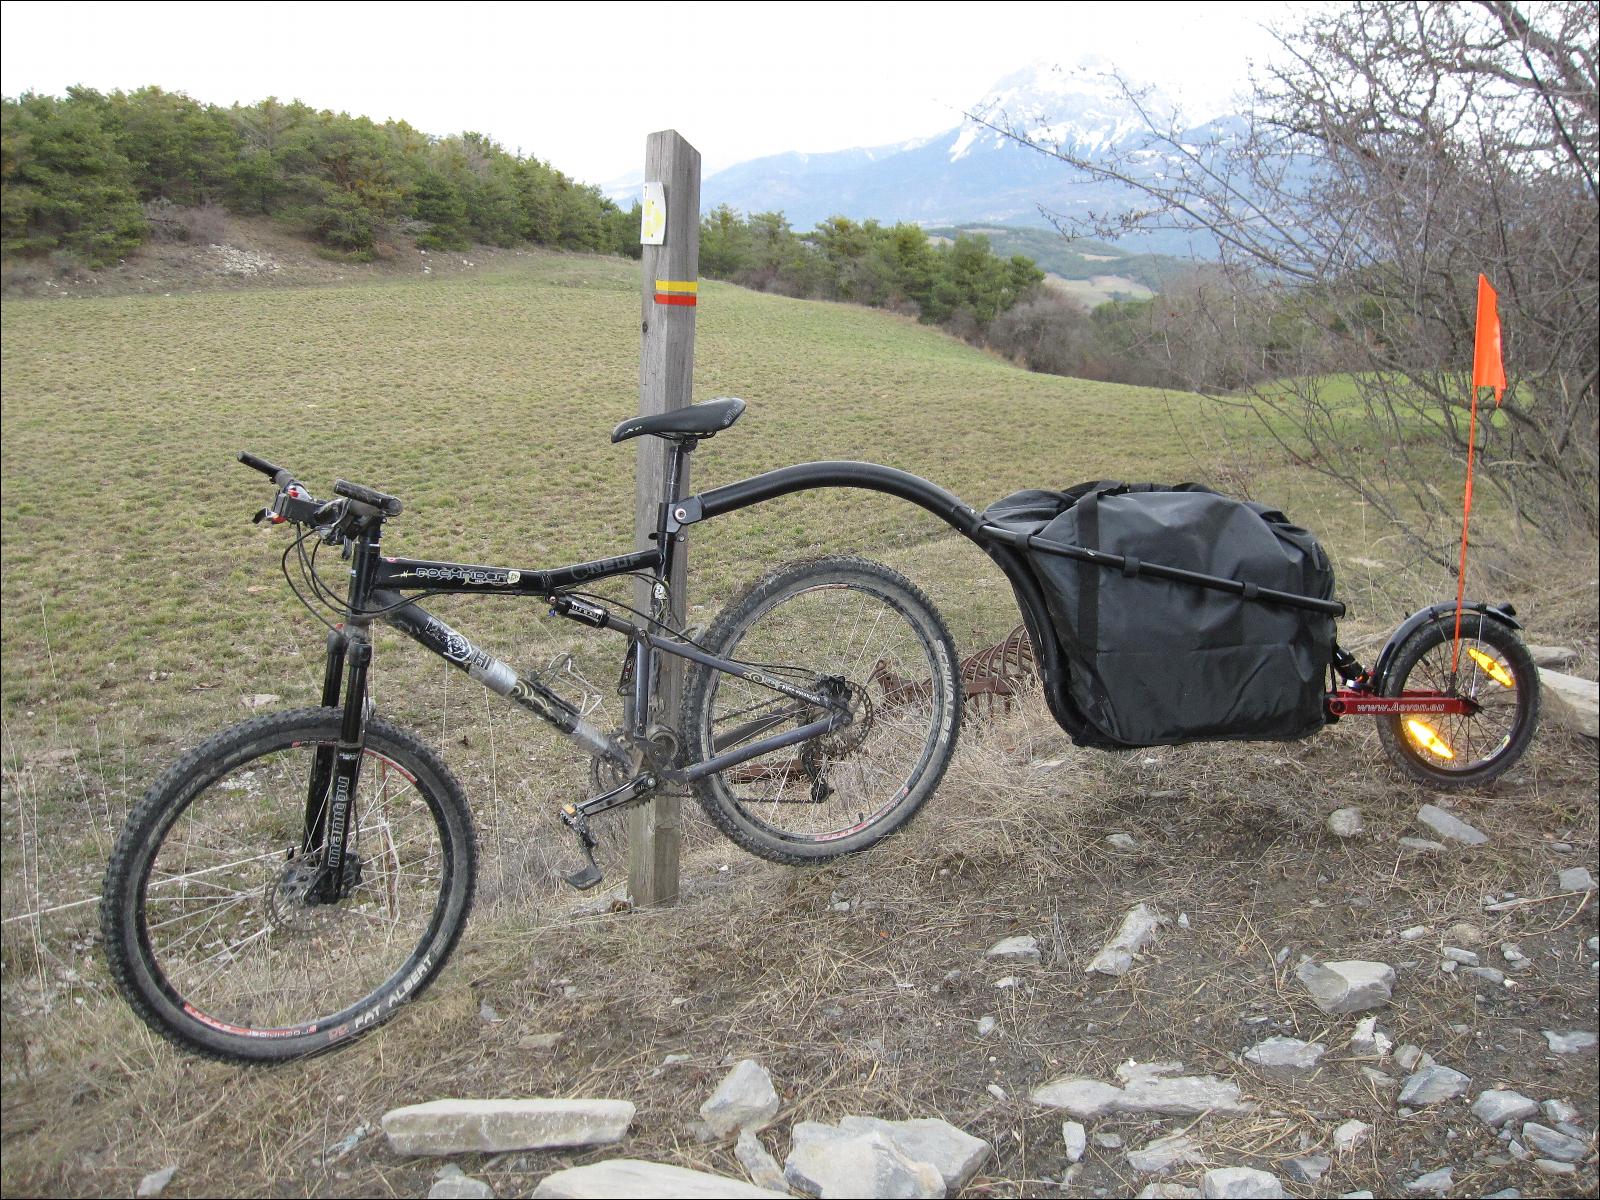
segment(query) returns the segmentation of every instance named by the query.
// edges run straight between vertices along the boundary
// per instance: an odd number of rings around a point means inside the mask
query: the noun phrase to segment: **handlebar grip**
[[[270,477],[274,483],[281,487],[293,479],[291,473],[260,457],[245,451],[240,451],[237,457],[240,462]]]
[[[341,479],[335,481],[333,488],[334,493],[372,506],[387,516],[398,516],[403,508],[402,501],[397,497],[360,485]]]

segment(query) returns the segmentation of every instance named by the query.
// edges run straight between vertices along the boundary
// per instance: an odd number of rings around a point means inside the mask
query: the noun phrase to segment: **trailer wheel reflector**
[[[1509,688],[1514,688],[1515,682],[1513,677],[1502,664],[1489,655],[1476,648],[1470,647],[1466,650],[1470,658],[1481,667],[1490,678],[1504,687]]]
[[[1416,718],[1411,718],[1404,723],[1412,739],[1422,748],[1439,758],[1449,760],[1455,757],[1453,750],[1429,724]]]

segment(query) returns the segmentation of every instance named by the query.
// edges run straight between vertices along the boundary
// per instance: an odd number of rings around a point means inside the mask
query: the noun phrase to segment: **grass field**
[[[947,1063],[936,1028],[953,1017],[930,938],[972,947],[1055,916],[1058,943],[1091,941],[1150,876],[1168,898],[1217,917],[1243,904],[1274,938],[1309,914],[1299,903],[1327,787],[1399,815],[1416,791],[1351,765],[1376,751],[1370,732],[1344,727],[1304,748],[1210,748],[1131,761],[1083,752],[1046,780],[1028,761],[1066,748],[1037,710],[978,731],[916,834],[845,866],[809,873],[755,863],[692,829],[682,909],[576,924],[547,886],[557,859],[529,836],[552,831],[551,809],[585,784],[585,766],[479,689],[390,632],[379,635],[376,701],[385,714],[438,744],[472,796],[486,851],[482,908],[423,1018],[399,1020],[349,1053],[285,1071],[243,1073],[179,1056],[143,1030],[114,996],[95,950],[94,899],[110,842],[134,798],[176,753],[251,709],[313,703],[320,676],[321,629],[287,592],[277,568],[287,535],[247,523],[270,491],[232,456],[245,447],[291,468],[322,494],[337,475],[400,494],[408,507],[385,541],[391,553],[532,567],[620,552],[631,540],[634,452],[606,435],[637,403],[638,266],[590,257],[538,253],[449,278],[4,304],[0,515],[3,751],[5,1194],[129,1192],[144,1171],[181,1160],[173,1194],[421,1194],[432,1165],[391,1160],[373,1138],[342,1160],[324,1150],[392,1105],[444,1094],[632,1094],[642,1102],[637,1154],[736,1172],[728,1147],[694,1147],[682,1133],[725,1052],[758,1052],[789,1072],[783,1089],[796,1119],[848,1111],[948,1116],[998,1143],[988,1194],[1032,1194],[1040,1172],[1062,1166],[1027,1143],[1060,1133],[985,1097],[984,1079],[1023,1089],[1027,1074],[1086,1060],[1059,1023],[1092,997],[1084,984],[1017,997],[1007,1021],[1018,1037],[988,1059],[965,1039]],[[1103,478],[1198,480],[1270,500],[1325,537],[1340,567],[1351,641],[1369,647],[1405,609],[1445,596],[1451,581],[1415,571],[1399,539],[1239,421],[1188,395],[1029,374],[902,317],[704,284],[698,318],[697,399],[735,393],[751,403],[741,422],[695,454],[697,488],[805,459],[872,459],[930,478],[979,507],[1015,489]],[[736,586],[777,562],[820,552],[864,553],[910,573],[944,611],[963,654],[993,642],[1018,620],[1006,584],[985,558],[921,510],[868,492],[802,494],[701,525],[691,545],[690,623],[704,624]],[[1482,817],[1518,851],[1410,882],[1395,903],[1440,919],[1482,887],[1526,887],[1549,863],[1532,828],[1545,824],[1593,850],[1593,754],[1552,735],[1529,762],[1534,825]],[[615,678],[617,647],[525,606],[453,600],[436,610],[515,664],[545,664],[565,653],[602,694]],[[1134,995],[1124,1054],[1204,1060],[1228,1021],[1265,998],[1258,962],[1242,992],[1217,995],[1187,1049],[1151,992]],[[1500,579],[1543,637],[1578,637],[1593,670],[1593,588],[1579,563],[1570,578]],[[1201,985],[1216,961],[1257,955],[1253,940],[1220,929],[1184,966]],[[1149,820],[1154,859],[1108,860],[1099,835]],[[483,1165],[505,1195],[570,1158]],[[1376,894],[1394,863],[1378,851],[1342,865]],[[651,1071],[677,1047],[694,1056],[692,1086]],[[1162,818],[1141,813],[1140,797],[1184,795],[1205,800]],[[874,901],[843,924],[823,915],[838,890]],[[1258,912],[1247,859],[1265,871],[1282,911]],[[1551,991],[1541,1004],[1593,1004],[1586,970],[1573,993]],[[532,1051],[521,1036],[563,1030],[564,1050]],[[1365,945],[1352,917],[1317,936]],[[881,1076],[868,1043],[888,1038],[896,1055]],[[973,992],[956,1005],[964,1022],[992,1000]],[[1388,1178],[1375,1160],[1350,1188]],[[820,1032],[837,996],[849,1017]],[[1192,857],[1216,876],[1175,876]],[[510,1019],[481,1022],[480,998]]]

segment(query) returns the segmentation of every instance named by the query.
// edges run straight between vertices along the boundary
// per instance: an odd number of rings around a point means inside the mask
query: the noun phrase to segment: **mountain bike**
[[[690,788],[718,830],[744,849],[778,863],[813,864],[869,848],[905,824],[937,789],[956,746],[962,709],[961,665],[945,622],[918,587],[890,568],[853,557],[824,557],[773,569],[735,596],[701,635],[674,625],[671,586],[686,531],[699,522],[805,489],[869,488],[925,508],[981,548],[1011,582],[1051,714],[1081,744],[1132,749],[1092,723],[1072,680],[1099,667],[1062,613],[1043,560],[1072,560],[1085,568],[1314,614],[1319,662],[1300,662],[1313,718],[1289,737],[1354,714],[1375,716],[1384,748],[1409,776],[1436,788],[1483,786],[1524,754],[1538,721],[1538,678],[1510,605],[1436,605],[1408,617],[1368,671],[1332,639],[1340,602],[1050,538],[1048,528],[978,511],[926,479],[875,463],[813,461],[684,496],[687,455],[740,418],[745,402],[726,398],[623,421],[611,441],[654,435],[667,443],[667,484],[648,549],[559,567],[520,568],[395,557],[382,552],[385,524],[403,512],[399,497],[341,480],[320,500],[287,470],[247,452],[239,460],[272,479],[276,495],[254,518],[295,531],[282,559],[286,578],[307,607],[331,609],[320,706],[258,716],[206,739],[165,771],[133,809],[110,855],[100,911],[112,978],[139,1017],[187,1050],[222,1059],[269,1064],[329,1050],[380,1025],[435,980],[461,935],[472,901],[478,855],[470,810],[461,786],[437,751],[374,711],[368,692],[374,622],[391,626],[569,740],[589,759],[593,795],[561,806],[583,863],[566,880],[580,890],[599,885],[593,820],[671,789]],[[437,594],[539,600],[551,616],[623,639],[620,726],[603,730],[536,671],[520,671],[417,603]],[[631,576],[647,581],[648,609],[638,610],[583,590],[597,581]],[[681,704],[665,712],[658,685],[666,656],[686,661]],[[342,596],[318,574],[317,554],[336,547],[349,566]],[[1146,743],[1258,736],[1259,725]],[[1095,488],[1103,508],[1139,488]],[[1034,493],[1065,506],[1088,493]]]
[[[141,1019],[185,1048],[223,1059],[271,1063],[325,1050],[378,1025],[435,979],[459,938],[472,902],[477,856],[471,813],[461,786],[437,751],[374,712],[368,695],[373,623],[383,621],[567,738],[591,759],[598,794],[562,806],[585,864],[567,878],[579,890],[600,884],[591,821],[669,788],[691,788],[717,827],[742,848],[779,863],[816,863],[867,848],[905,824],[936,789],[956,745],[962,696],[953,642],[943,619],[919,588],[888,567],[854,558],[819,558],[770,571],[738,595],[700,637],[671,625],[669,584],[686,526],[712,505],[679,495],[686,455],[739,417],[744,401],[729,398],[623,422],[612,441],[655,435],[670,443],[667,495],[650,549],[553,568],[518,568],[392,557],[381,552],[384,528],[404,507],[397,496],[338,480],[332,501],[317,498],[287,470],[247,452],[239,460],[271,478],[278,492],[255,520],[290,526],[305,586],[338,617],[327,635],[321,706],[258,716],[206,739],[163,773],[132,811],[111,855],[100,909],[112,976]],[[422,607],[417,598],[445,594],[530,598],[546,605],[551,616],[625,638],[623,726],[601,730],[535,672],[518,670]],[[633,611],[582,592],[598,580],[633,575],[649,579],[652,611]],[[660,712],[657,684],[664,655],[687,660],[681,711]],[[318,547],[338,547],[350,564],[344,596],[334,594],[315,568]],[[918,681],[893,695],[874,694],[873,675]]]

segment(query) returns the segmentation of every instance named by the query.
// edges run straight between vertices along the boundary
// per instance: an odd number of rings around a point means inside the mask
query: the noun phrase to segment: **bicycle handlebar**
[[[293,477],[289,471],[246,451],[240,451],[237,457],[240,462],[268,476],[280,488],[293,481]]]
[[[321,516],[327,506],[312,497],[288,470],[247,451],[240,451],[237,460],[271,478],[281,492],[275,510],[263,509],[256,519],[269,515],[306,524]],[[345,512],[359,519],[399,516],[404,506],[399,498],[372,488],[340,479],[335,481],[333,491],[351,503],[341,507]]]
[[[402,512],[403,504],[399,498],[365,486],[338,479],[332,487],[335,494],[373,506],[387,516],[397,516]]]

